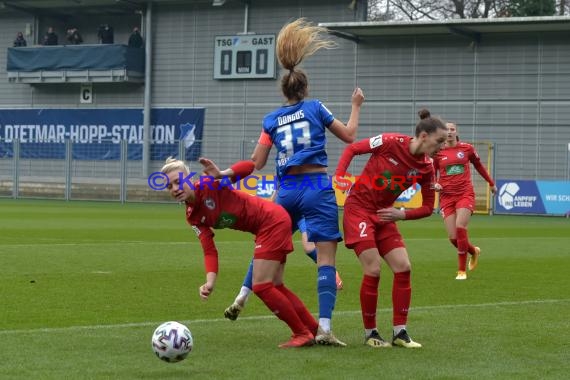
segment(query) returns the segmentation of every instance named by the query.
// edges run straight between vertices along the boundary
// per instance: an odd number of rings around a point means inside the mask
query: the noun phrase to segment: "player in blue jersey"
[[[351,143],[355,140],[358,127],[360,109],[364,99],[363,91],[357,87],[353,92],[351,113],[347,126],[338,120],[319,100],[308,100],[308,79],[306,73],[297,67],[305,57],[309,56],[322,48],[333,48],[335,43],[322,37],[326,29],[316,26],[303,19],[299,19],[283,26],[277,38],[276,53],[279,61],[285,72],[281,79],[281,90],[286,99],[285,104],[264,117],[261,135],[252,157],[257,170],[262,169],[266,164],[272,145],[277,148],[276,163],[277,177],[281,178],[276,201],[288,211],[295,226],[301,218],[305,218],[308,240],[315,243],[318,251],[317,260],[318,272],[317,283],[319,306],[319,327],[315,340],[318,344],[340,346],[347,345],[334,336],[331,329],[332,312],[335,306],[337,289],[335,281],[336,269],[335,259],[338,242],[342,240],[338,223],[338,209],[334,191],[327,174],[326,129],[345,143]]]

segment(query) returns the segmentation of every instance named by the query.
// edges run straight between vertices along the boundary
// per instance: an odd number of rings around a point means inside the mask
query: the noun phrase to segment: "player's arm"
[[[273,143],[271,138],[269,134],[262,130],[256,146],[252,154],[251,159],[254,162],[256,170],[260,170],[264,168],[267,162],[268,157]]]
[[[472,163],[474,167],[481,176],[483,178],[484,178],[489,185],[493,194],[495,194],[497,190],[495,183],[484,166],[482,164],[479,156],[475,150],[476,149],[472,149],[472,151],[470,154],[469,159],[471,163]]]
[[[361,106],[364,101],[364,94],[360,88],[356,88],[353,92],[351,101],[352,105],[350,117],[346,125],[343,124],[340,120],[336,119],[328,126],[329,130],[339,139],[346,143],[352,143],[355,141],[359,123],[359,119]]]
[[[232,183],[239,181],[239,179],[246,177],[252,173],[254,169],[254,165],[253,161],[246,160],[237,162],[230,167],[224,170],[220,170],[213,160],[205,158],[200,158],[199,161],[203,166],[203,171],[205,175],[212,177],[212,179],[220,179],[225,177],[230,179]]]
[[[206,274],[206,281],[199,289],[199,294],[202,299],[206,300],[212,292],[214,290],[218,271],[218,252],[214,240],[214,234],[210,228],[203,225],[192,225],[192,228],[196,233],[200,241],[204,255],[204,263]]]
[[[382,139],[383,139],[382,135],[378,135],[370,138],[364,139],[349,145],[345,148],[339,160],[335,173],[337,175],[344,175],[354,156],[363,154],[372,153],[376,149],[383,145]]]
[[[434,190],[436,191],[440,191],[444,188],[439,184],[440,173],[439,168],[439,159],[435,158],[433,158],[432,163],[434,167],[434,175],[435,179]]]
[[[376,149],[382,146],[382,135],[378,135],[367,139],[364,139],[349,145],[345,148],[338,162],[335,172],[335,180],[339,190],[345,191],[349,189],[351,185],[350,181],[344,177],[352,175],[346,171],[347,170],[354,156],[373,152]]]
[[[429,173],[422,176],[419,182],[421,186],[422,204],[419,208],[414,209],[406,210],[404,220],[412,220],[424,218],[432,215],[434,207],[435,197],[434,183],[434,178],[433,173]]]

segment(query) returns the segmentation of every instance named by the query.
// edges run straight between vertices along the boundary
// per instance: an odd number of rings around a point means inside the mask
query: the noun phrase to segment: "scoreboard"
[[[254,34],[243,34],[245,35],[223,36],[219,36],[215,37],[214,46],[214,79],[246,79],[269,78],[275,78],[276,65],[275,50],[276,39],[274,34],[266,34],[262,35]]]

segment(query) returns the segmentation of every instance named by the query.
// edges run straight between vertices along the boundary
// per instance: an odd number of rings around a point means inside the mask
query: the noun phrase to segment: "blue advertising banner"
[[[128,144],[128,160],[142,160],[143,126],[143,109],[23,109],[21,110],[0,110],[0,157],[13,157],[13,140],[20,140],[20,158],[59,159],[65,158],[65,140],[73,141],[73,158],[87,160],[116,160],[120,158],[120,142],[125,139]],[[163,160],[169,156],[178,156],[178,141],[182,140],[186,149],[185,160],[196,160],[200,156],[205,112],[204,108],[159,108],[151,110],[150,143],[150,160]]]
[[[509,180],[497,180],[498,195],[496,205],[496,213],[533,214],[565,215],[570,212],[570,182],[560,181]]]

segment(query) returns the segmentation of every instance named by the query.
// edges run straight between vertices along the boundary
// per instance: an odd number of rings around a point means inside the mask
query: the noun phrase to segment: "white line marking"
[[[165,321],[151,322],[129,323],[106,325],[95,325],[75,326],[52,328],[42,328],[9,330],[0,330],[0,336],[4,335],[61,332],[66,332],[88,330],[98,330],[107,329],[158,326]],[[565,299],[548,299],[540,300],[510,301],[493,303],[444,305],[439,305],[412,307],[409,312],[419,313],[434,310],[456,309],[465,308],[501,307],[543,304],[552,304],[569,302],[570,298]],[[214,318],[211,319],[182,320],[181,323],[191,325],[203,323],[229,322],[226,318]],[[261,316],[240,317],[239,320],[255,321],[276,318],[272,315],[265,315]],[[338,311],[334,313],[334,317],[343,316],[350,316],[360,314],[360,310],[355,311]],[[392,308],[381,308],[377,312],[391,312]]]
[[[73,246],[96,245],[139,245],[144,244],[167,245],[176,245],[201,244],[197,241],[172,242],[150,241],[84,241],[86,242],[66,243],[36,243],[38,244],[22,243],[2,244],[0,248],[17,247],[28,247],[51,246]],[[505,237],[477,237],[474,239],[478,241],[485,240],[504,240],[510,238],[515,238],[519,240],[529,239],[538,240],[551,240],[555,239],[570,240],[570,237],[565,237],[561,236],[555,237],[550,237],[540,236],[542,237],[531,236],[511,237],[507,236]],[[404,238],[405,241],[447,241],[446,237],[436,238]],[[251,241],[246,240],[230,241],[216,241],[216,244],[233,244],[240,243],[249,244],[253,243],[253,236]]]

